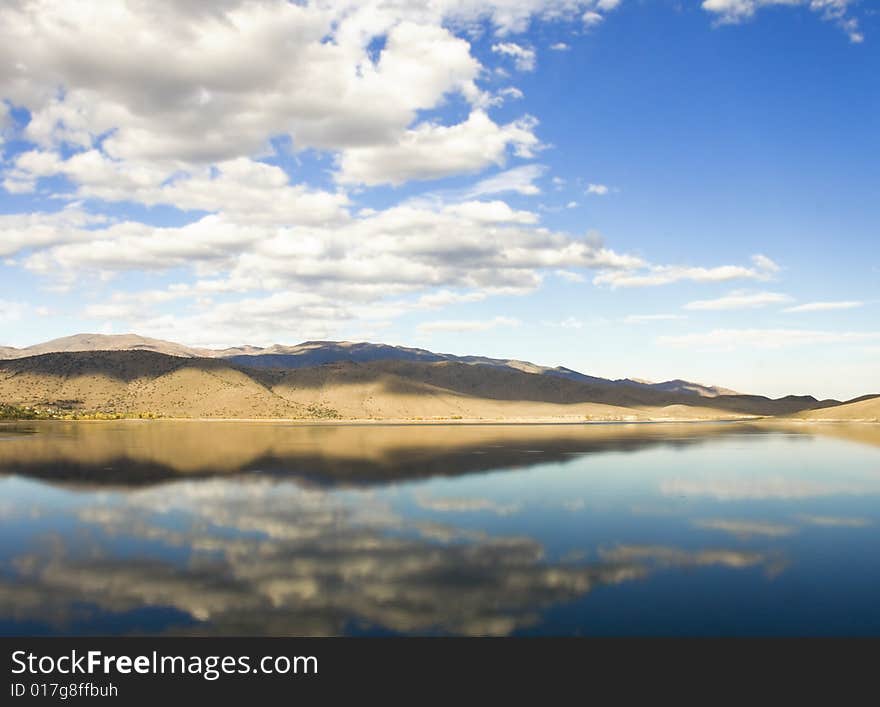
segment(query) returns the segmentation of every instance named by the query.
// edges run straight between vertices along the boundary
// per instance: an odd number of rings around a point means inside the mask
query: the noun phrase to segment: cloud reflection
[[[471,635],[504,635],[538,621],[542,608],[579,597],[598,584],[616,583],[643,575],[643,569],[630,563],[604,562],[592,566],[545,561],[543,546],[529,537],[491,537],[400,520],[382,503],[359,493],[357,503],[345,503],[333,494],[259,480],[236,484],[217,480],[129,494],[123,504],[89,507],[79,515],[86,535],[75,544],[54,537],[50,551],[21,556],[13,562],[17,577],[0,582],[0,595],[6,612],[19,620],[43,619],[60,629],[88,604],[97,612],[124,612],[146,606],[173,608],[197,622],[194,628],[181,627],[183,632],[227,634],[332,635],[345,633],[350,621],[403,633],[447,633]],[[115,555],[107,538],[146,539],[159,546],[151,553]],[[169,548],[185,549],[185,561],[173,560]]]
[[[728,533],[739,538],[748,538],[756,536],[773,538],[789,536],[796,532],[796,528],[788,525],[763,521],[713,518],[696,520],[692,523],[696,527],[711,530],[716,530]]]
[[[6,619],[46,624],[62,634],[75,622],[89,627],[103,617],[149,608],[171,609],[178,618],[156,629],[176,634],[267,635],[339,635],[358,627],[412,634],[506,635],[538,623],[546,608],[580,598],[596,587],[644,578],[658,567],[720,565],[736,569],[768,564],[769,560],[763,553],[722,550],[686,551],[670,547],[620,546],[605,550],[591,563],[574,554],[568,560],[549,560],[542,544],[530,537],[490,535],[440,524],[402,519],[376,494],[361,492],[336,493],[251,477],[247,479],[184,482],[122,494],[107,494],[79,511],[76,536],[44,535],[41,546],[11,560],[0,580],[0,599]]]
[[[663,480],[660,485],[660,491],[665,496],[692,497],[706,497],[722,501],[757,500],[777,499],[792,500],[826,496],[876,494],[880,493],[880,480],[876,481],[827,482],[778,476],[762,478],[683,478]]]

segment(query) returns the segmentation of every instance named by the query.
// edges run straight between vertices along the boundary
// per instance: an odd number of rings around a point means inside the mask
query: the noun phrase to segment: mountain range
[[[197,348],[131,334],[118,335],[80,334],[24,348],[0,347],[0,400],[2,404],[76,413],[98,412],[126,416],[146,414],[167,417],[399,419],[610,420],[725,419],[754,416],[806,416],[823,420],[832,409],[840,411],[841,419],[869,419],[878,413],[876,397],[866,396],[844,405],[837,401],[797,395],[774,399],[681,380],[656,383],[633,379],[610,380],[559,367],[541,366],[527,361],[436,353],[423,349],[368,343],[311,341],[291,346],[243,346],[218,350]]]

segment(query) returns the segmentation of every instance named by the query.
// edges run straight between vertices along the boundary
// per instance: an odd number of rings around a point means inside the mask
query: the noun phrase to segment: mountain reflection
[[[180,633],[239,635],[341,635],[358,626],[398,633],[488,635],[505,635],[538,622],[542,611],[553,605],[574,600],[601,585],[612,585],[643,578],[659,567],[717,565],[730,568],[770,566],[775,560],[756,551],[706,550],[691,552],[670,547],[622,546],[604,549],[593,563],[549,561],[540,542],[525,536],[499,536],[396,516],[384,502],[362,492],[349,502],[332,493],[256,478],[184,482],[111,496],[78,510],[76,537],[49,534],[34,540],[28,552],[12,557],[0,579],[0,603],[5,621],[66,633],[79,625],[85,633],[102,618],[116,617],[150,608],[171,611],[164,623],[139,630]],[[133,543],[142,548],[137,553],[118,550]]]
[[[880,632],[873,591],[880,579],[876,529],[879,525],[878,426],[811,426],[780,423],[596,425],[365,425],[312,426],[278,422],[125,422],[0,424],[0,634],[382,635],[785,634],[793,630],[851,634]]]
[[[146,485],[186,476],[190,478],[256,472],[297,478],[316,486],[375,484],[396,480],[467,474],[503,468],[526,467],[548,462],[569,460],[578,455],[612,451],[629,452],[657,446],[685,447],[723,436],[762,434],[761,426],[740,424],[525,425],[300,425],[276,422],[120,421],[116,422],[54,422],[0,425],[0,471],[55,482],[118,486]]]

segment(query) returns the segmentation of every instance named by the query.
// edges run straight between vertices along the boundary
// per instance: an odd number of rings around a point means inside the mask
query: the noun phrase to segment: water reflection
[[[873,597],[880,575],[876,498],[880,493],[880,457],[876,448],[840,434],[818,437],[805,428],[778,430],[757,425],[488,427],[298,427],[280,424],[170,423],[48,424],[0,429],[0,634],[149,633],[244,635],[330,635],[372,633],[481,635],[615,633],[880,633],[880,615]]]
[[[573,455],[636,451],[657,446],[679,448],[721,437],[766,434],[767,429],[754,424],[508,425],[299,425],[286,423],[173,421],[51,422],[0,425],[0,471],[60,482],[131,486],[160,482],[184,475],[191,478],[256,471],[293,477],[324,486],[383,483],[387,481],[482,472],[492,469],[526,467],[553,461],[569,461]],[[791,434],[803,434],[795,427]]]
[[[2,603],[16,621],[47,621],[59,631],[89,620],[89,612],[121,614],[145,606],[173,608],[179,616],[164,629],[182,633],[329,635],[343,633],[352,621],[397,632],[505,635],[537,621],[542,608],[577,597],[602,584],[616,584],[645,577],[656,565],[749,567],[770,562],[762,553],[720,550],[689,552],[677,548],[622,546],[605,549],[594,563],[548,561],[543,546],[532,538],[469,532],[446,525],[404,520],[378,500],[361,497],[357,506],[343,503],[327,493],[253,479],[240,483],[218,480],[202,483],[185,483],[130,495],[123,501],[88,507],[77,514],[81,526],[75,538],[46,536],[39,550],[14,557],[10,562],[15,574],[0,583]],[[147,541],[153,552],[134,555],[114,551],[113,538]],[[175,548],[184,551],[175,561]]]

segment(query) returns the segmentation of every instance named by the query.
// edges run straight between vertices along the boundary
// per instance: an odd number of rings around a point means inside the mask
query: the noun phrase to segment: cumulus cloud
[[[12,130],[11,109],[27,110],[31,120],[16,135],[32,145],[3,166],[3,188],[13,193],[41,192],[41,181],[51,177],[58,211],[0,215],[0,255],[45,278],[46,286],[61,289],[84,277],[102,281],[135,272],[173,274],[177,282],[163,290],[111,294],[84,313],[97,319],[124,319],[127,326],[190,341],[193,331],[217,344],[250,335],[261,341],[278,330],[330,334],[342,322],[409,311],[440,290],[478,299],[497,292],[527,292],[539,286],[546,271],[581,280],[584,270],[598,271],[595,282],[613,287],[768,278],[777,266],[760,255],[751,266],[690,267],[650,264],[586,238],[545,229],[534,212],[513,208],[497,196],[539,194],[543,165],[507,165],[516,158],[530,159],[541,147],[536,119],[526,115],[497,122],[492,115],[493,100],[521,95],[515,86],[493,93],[482,87],[489,73],[471,51],[476,29],[491,35],[486,63],[513,60],[525,71],[534,65],[534,51],[515,38],[535,20],[578,22],[587,15],[601,17],[618,7],[617,0],[537,0],[530,2],[440,0],[292,3],[281,0],[225,0],[220,3],[128,2],[108,14],[104,2],[35,0],[0,6],[0,62],[9,69],[0,75],[0,131]],[[448,198],[352,213],[359,189],[474,173],[474,186]],[[322,189],[299,177],[295,168],[268,163],[278,156],[299,158],[306,153],[326,161]],[[151,217],[107,217],[108,204],[173,207],[185,213],[150,224]],[[451,100],[463,112],[453,120],[441,112]],[[161,305],[185,301],[173,316]]]
[[[536,54],[534,50],[530,48],[522,46],[513,42],[504,42],[495,44],[491,48],[493,52],[509,57],[512,59],[517,70],[528,72],[534,70],[536,63]]]
[[[24,67],[7,75],[0,88],[13,103],[27,107],[33,116],[26,135],[43,146],[65,142],[86,147],[94,145],[98,136],[113,131],[102,144],[116,158],[203,162],[253,155],[274,134],[291,134],[297,145],[329,148],[386,142],[412,122],[417,111],[434,107],[449,92],[459,92],[474,100],[478,94],[473,82],[481,66],[470,54],[469,44],[441,27],[383,13],[371,18],[353,8],[294,4],[271,0],[249,3],[231,1],[203,11],[171,2],[131,3],[108,15],[99,2],[70,4],[45,1],[34,4],[8,4],[0,15],[5,63]],[[366,52],[371,37],[386,35],[386,46],[374,62]],[[66,89],[60,97],[55,89],[60,83]]]
[[[125,320],[130,328],[164,338],[210,337],[211,343],[239,344],[247,334],[261,341],[285,331],[327,335],[342,323],[403,310],[393,297],[421,297],[439,290],[455,290],[467,296],[484,296],[497,292],[528,292],[539,286],[545,271],[640,267],[642,260],[610,250],[594,238],[574,236],[538,227],[536,215],[497,201],[469,201],[436,206],[402,206],[336,219],[320,225],[282,226],[269,222],[242,223],[222,213],[210,214],[183,226],[152,227],[132,220],[97,223],[77,209],[66,209],[56,214],[0,216],[0,242],[6,255],[18,255],[23,266],[57,285],[84,276],[108,276],[133,271],[166,272],[182,268],[195,277],[164,292],[131,297],[129,311],[138,318]],[[181,298],[193,303],[189,313],[172,315],[151,312],[155,305]],[[89,310],[93,316],[124,315],[126,309]]]
[[[538,146],[532,118],[497,126],[481,108],[489,99],[475,84],[483,67],[471,54],[469,42],[442,25],[487,21],[505,33],[538,15],[567,16],[562,3],[546,2],[518,9],[501,4],[409,3],[404,7],[380,1],[369,3],[293,4],[278,0],[230,1],[206,10],[170,2],[129,3],[108,15],[99,2],[70,3],[43,2],[6,5],[0,12],[0,60],[16,69],[0,78],[0,96],[32,114],[23,136],[37,144],[44,155],[25,160],[4,187],[17,193],[34,188],[32,178],[49,166],[76,182],[88,182],[87,192],[101,199],[129,189],[132,201],[148,190],[145,203],[155,203],[157,187],[184,170],[247,159],[265,150],[271,137],[288,135],[296,151],[311,147],[337,153],[341,182],[372,184],[439,177],[502,163],[508,150],[527,156]],[[420,112],[438,108],[453,93],[475,106],[469,118],[456,126],[416,121]],[[63,164],[46,165],[61,144],[82,152]],[[378,38],[385,40],[380,53],[371,55],[369,43]],[[432,166],[431,152],[447,158]]]
[[[159,228],[132,221],[113,222],[103,228],[88,227],[91,221],[80,213],[0,217],[0,232],[7,256],[42,244],[49,247],[31,255],[24,261],[32,270],[48,272],[54,268],[168,269],[188,263],[197,268],[201,262],[222,261],[232,275],[251,273],[280,282],[305,281],[328,278],[383,284],[394,282],[423,286],[456,283],[487,286],[534,282],[534,275],[542,268],[565,266],[595,268],[639,266],[640,259],[618,254],[590,240],[531,226],[538,219],[532,212],[515,210],[501,201],[469,201],[435,208],[400,206],[377,212],[367,212],[342,223],[300,227],[279,227],[272,224],[241,224],[221,214],[207,216],[184,226]],[[39,241],[32,237],[34,230],[44,235]]]
[[[0,256],[10,256],[29,250],[35,250],[59,244],[91,240],[94,236],[90,228],[106,224],[108,219],[103,216],[90,214],[74,203],[56,212],[13,213],[0,215]]]
[[[458,174],[478,172],[492,165],[505,164],[509,150],[520,157],[532,157],[540,142],[534,133],[536,121],[528,117],[502,126],[497,124],[482,110],[476,110],[462,123],[448,126],[431,123],[422,123],[402,134],[395,144],[389,145],[354,147],[343,150],[338,158],[339,182],[373,185],[386,183],[396,185],[412,180],[438,179]]]
[[[91,149],[62,160],[57,153],[50,151],[29,151],[18,156],[8,178],[32,185],[38,177],[63,175],[77,186],[72,197],[98,199],[108,202],[132,202],[150,206],[160,204],[173,206],[185,211],[223,212],[225,217],[251,223],[307,224],[343,220],[347,217],[348,195],[311,189],[303,185],[291,185],[285,172],[279,167],[247,158],[238,158],[217,163],[210,167],[191,168],[168,178],[164,171],[144,163],[138,165],[110,158],[99,150]]]
[[[587,186],[585,194],[589,195],[604,196],[610,192],[610,188],[603,184],[597,184],[591,183]]]

